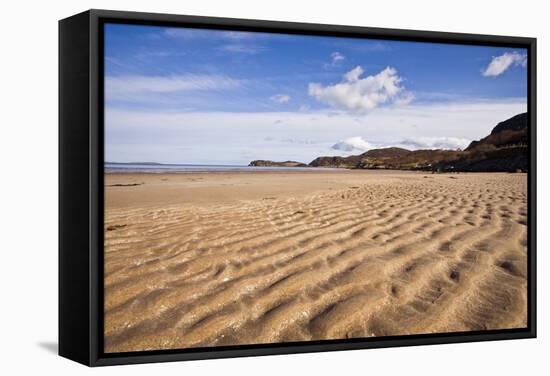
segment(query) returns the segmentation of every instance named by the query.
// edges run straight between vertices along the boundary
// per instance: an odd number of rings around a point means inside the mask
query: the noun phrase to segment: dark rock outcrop
[[[486,151],[467,152],[459,159],[452,161],[446,161],[434,164],[433,170],[443,172],[516,172],[518,171],[527,172],[529,168],[527,147],[510,147],[508,148],[503,148]]]
[[[497,124],[492,131],[491,134],[499,133],[505,131],[519,131],[528,129],[528,113],[521,113],[511,118]]]
[[[289,161],[279,162],[264,160],[255,160],[251,162],[250,161],[249,166],[260,167],[307,167],[307,165],[303,163],[294,161]]]
[[[451,150],[420,150],[410,151],[405,149],[393,148],[387,148],[383,149],[377,149],[371,150],[361,155],[361,162],[355,167],[370,169],[377,168],[382,169],[417,170],[430,170],[433,164],[441,161],[450,160],[455,160],[458,156],[460,152]]]
[[[355,168],[357,164],[360,160],[360,156],[351,156],[347,157],[335,156],[323,156],[315,159],[309,163],[309,166],[314,167],[319,167],[342,168]]]
[[[406,149],[394,147],[373,149],[357,156],[341,157],[318,157],[309,164],[313,167],[322,167],[364,169],[388,169],[411,170],[427,170],[431,169],[432,164],[444,160],[452,160],[456,159],[459,152],[450,150],[419,150],[411,151]]]

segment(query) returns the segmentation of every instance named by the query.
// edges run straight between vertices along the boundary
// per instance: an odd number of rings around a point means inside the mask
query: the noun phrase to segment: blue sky
[[[109,24],[105,26],[105,142],[106,160],[119,162],[146,161],[173,163],[246,164],[252,159],[297,160],[308,162],[320,155],[341,155],[358,154],[374,147],[400,146],[411,149],[464,147],[472,140],[485,136],[497,122],[526,110],[527,82],[526,51],[520,49],[342,38]]]

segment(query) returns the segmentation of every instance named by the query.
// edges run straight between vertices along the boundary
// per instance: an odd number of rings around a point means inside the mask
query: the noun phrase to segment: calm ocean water
[[[313,170],[317,171],[322,170],[341,170],[334,168],[304,167],[257,167],[233,165],[198,165],[176,164],[151,164],[129,163],[104,163],[104,170],[106,173],[121,172],[134,172],[151,173],[174,172],[228,172],[232,171],[236,172],[243,171],[290,171]]]

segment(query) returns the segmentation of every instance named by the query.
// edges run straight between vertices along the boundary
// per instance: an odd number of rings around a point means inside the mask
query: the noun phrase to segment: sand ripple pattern
[[[377,336],[525,327],[527,323],[527,179],[525,174],[481,174],[419,175],[412,179],[385,181],[374,178],[361,185],[304,197],[271,198],[214,206],[177,205],[163,208],[106,210],[105,241],[105,352],[114,352]]]

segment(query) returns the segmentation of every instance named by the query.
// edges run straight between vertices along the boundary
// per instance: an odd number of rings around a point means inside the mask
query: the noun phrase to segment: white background
[[[470,0],[440,1],[402,0],[385,1],[333,0],[308,2],[296,0],[247,1],[243,0],[131,1],[74,1],[5,1],[2,6],[0,75],[1,117],[0,129],[1,193],[0,218],[2,222],[0,248],[0,374],[100,374],[107,375],[176,374],[265,375],[318,374],[413,374],[434,375],[497,374],[501,375],[542,374],[550,371],[550,327],[548,322],[550,285],[549,258],[546,253],[550,245],[548,216],[550,187],[548,174],[550,141],[547,121],[550,29],[545,1],[488,1]],[[523,340],[263,357],[113,367],[90,369],[55,355],[57,336],[57,20],[89,8],[98,8],[228,17],[444,31],[538,37],[538,138],[539,142],[538,201],[538,297],[539,339]]]

